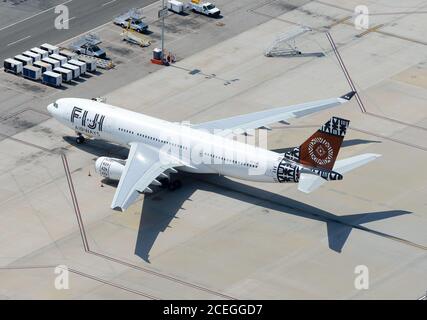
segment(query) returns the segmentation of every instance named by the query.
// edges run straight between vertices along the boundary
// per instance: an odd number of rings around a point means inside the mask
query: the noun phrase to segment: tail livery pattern
[[[299,163],[308,167],[328,170],[332,170],[340,148],[350,122],[351,121],[337,117],[333,117],[328,121],[299,147],[287,152],[284,156],[288,159]]]

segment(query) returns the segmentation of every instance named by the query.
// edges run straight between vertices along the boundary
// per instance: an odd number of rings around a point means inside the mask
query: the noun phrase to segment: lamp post
[[[164,56],[164,24],[165,16],[164,12],[165,6],[165,0],[162,0],[162,10],[161,8],[162,15],[161,13],[162,20],[162,24],[161,41],[161,59],[163,62]]]

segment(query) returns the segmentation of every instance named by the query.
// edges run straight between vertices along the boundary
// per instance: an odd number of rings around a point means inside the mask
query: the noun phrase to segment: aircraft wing
[[[130,143],[130,149],[128,158],[113,199],[111,206],[112,209],[123,211],[129,207],[137,198],[139,194],[145,191],[147,192],[151,192],[151,190],[148,186],[153,183],[158,184],[156,178],[168,169],[176,173],[176,171],[173,167],[184,165],[167,154],[162,154],[162,158],[160,158],[160,153],[148,146],[141,143]]]
[[[268,125],[275,122],[284,121],[293,118],[298,118],[323,110],[337,106],[349,101],[354,96],[355,92],[352,91],[338,98],[334,98],[310,102],[301,104],[275,108],[257,112],[232,117],[203,123],[194,125],[193,128],[207,130],[214,133],[214,130],[227,130],[219,133],[219,135],[228,135],[232,131],[238,129],[244,131],[250,129],[265,128],[269,129]]]

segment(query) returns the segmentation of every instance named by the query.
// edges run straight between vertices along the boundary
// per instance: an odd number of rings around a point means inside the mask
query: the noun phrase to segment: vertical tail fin
[[[291,151],[286,153],[284,156],[289,159],[310,167],[323,169],[332,170],[340,148],[350,122],[351,121],[336,117],[333,117],[324,124],[324,125],[305,141],[300,147],[296,148]]]

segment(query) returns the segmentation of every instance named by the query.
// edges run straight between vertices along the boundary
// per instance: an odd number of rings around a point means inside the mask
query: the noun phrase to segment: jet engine
[[[108,179],[115,180],[119,180],[125,167],[126,161],[121,159],[105,157],[100,157],[96,160],[95,165],[95,169],[98,174]]]

